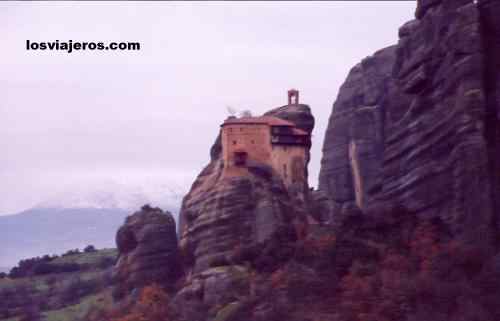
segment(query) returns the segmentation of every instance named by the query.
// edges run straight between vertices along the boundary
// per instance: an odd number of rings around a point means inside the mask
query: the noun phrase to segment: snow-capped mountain
[[[110,182],[97,186],[88,187],[80,186],[69,190],[56,193],[45,200],[35,205],[34,208],[85,208],[108,209],[121,209],[129,211],[135,211],[145,204],[171,211],[176,216],[178,210],[183,196],[185,192],[185,188],[168,184],[152,184],[132,185],[122,184],[115,182]]]
[[[0,244],[4,244],[3,249],[0,253],[0,266],[13,266],[21,259],[48,254],[61,254],[70,249],[78,248],[82,249],[87,245],[91,244],[99,248],[115,246],[115,235],[118,228],[124,221],[127,215],[131,214],[145,204],[149,204],[154,207],[159,207],[172,213],[176,219],[185,190],[180,184],[147,182],[130,184],[113,181],[109,182],[90,185],[82,184],[53,193],[50,197],[31,208],[12,215],[0,216]]]

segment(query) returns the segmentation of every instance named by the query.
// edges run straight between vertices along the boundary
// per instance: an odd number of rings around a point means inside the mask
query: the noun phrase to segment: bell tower
[[[288,105],[298,105],[299,103],[299,91],[295,89],[291,89],[289,90],[288,91]]]

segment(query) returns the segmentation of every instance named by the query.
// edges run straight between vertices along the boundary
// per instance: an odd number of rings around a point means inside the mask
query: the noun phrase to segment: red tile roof
[[[227,125],[242,124],[265,124],[271,126],[281,126],[294,127],[292,129],[293,135],[302,136],[310,136],[307,132],[301,129],[295,127],[295,124],[291,122],[277,117],[271,116],[261,116],[257,117],[252,117],[230,118],[226,119],[221,126]]]
[[[271,116],[262,116],[258,117],[249,117],[233,118],[229,118],[225,120],[222,126],[229,124],[267,124],[271,126],[289,126],[294,127],[295,125],[294,123],[287,121],[277,117]]]

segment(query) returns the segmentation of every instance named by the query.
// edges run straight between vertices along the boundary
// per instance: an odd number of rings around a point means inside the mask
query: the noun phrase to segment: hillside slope
[[[12,267],[21,259],[49,254],[60,254],[70,249],[78,248],[82,249],[87,245],[91,244],[99,248],[106,247],[114,247],[114,234],[129,212],[119,209],[77,208],[36,208],[14,215],[0,216],[0,242],[7,245],[0,250],[0,266]]]
[[[111,305],[112,266],[116,260],[117,253],[116,249],[105,249],[86,253],[72,254],[58,257],[53,259],[41,260],[33,264],[29,268],[23,269],[23,274],[27,276],[10,278],[0,278],[0,320],[17,320],[22,317],[31,320],[38,320],[42,319],[51,321],[78,320],[84,320],[87,313],[100,306]]]

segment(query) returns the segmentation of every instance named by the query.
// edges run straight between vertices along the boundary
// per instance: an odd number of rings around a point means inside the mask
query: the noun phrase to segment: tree
[[[95,247],[93,245],[89,245],[85,247],[84,250],[85,253],[92,253],[97,251]]]
[[[73,250],[69,250],[65,253],[61,255],[64,256],[62,257],[67,256],[73,255],[80,254],[80,250],[78,249],[74,249]]]
[[[168,304],[169,298],[165,291],[157,284],[153,284],[143,288],[138,301],[126,315],[111,319],[111,321],[168,321]]]

